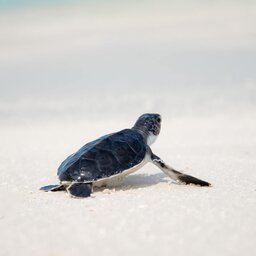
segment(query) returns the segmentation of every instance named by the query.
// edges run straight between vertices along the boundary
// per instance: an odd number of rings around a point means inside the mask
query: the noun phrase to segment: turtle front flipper
[[[171,167],[165,164],[162,159],[159,158],[159,157],[152,153],[151,158],[152,162],[158,167],[167,175],[174,180],[178,181],[185,184],[193,184],[203,186],[211,186],[211,184],[207,182],[194,177],[189,175],[187,175],[175,170]]]
[[[70,197],[79,198],[83,198],[90,197],[90,196],[92,192],[92,183],[73,182],[72,182],[70,185],[69,187],[68,185],[67,192],[72,196]]]
[[[65,190],[66,188],[66,186],[62,184],[58,185],[49,185],[41,187],[40,190],[47,192],[52,191],[52,192]]]

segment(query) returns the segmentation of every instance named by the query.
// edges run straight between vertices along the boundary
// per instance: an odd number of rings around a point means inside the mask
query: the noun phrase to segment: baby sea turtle
[[[42,187],[41,190],[48,191],[55,191],[66,190],[73,197],[80,198],[89,197],[93,190],[93,186],[99,186],[106,185],[110,180],[128,175],[136,171],[149,162],[151,162],[161,169],[167,175],[175,181],[186,184],[194,184],[202,186],[210,186],[210,183],[182,173],[175,170],[171,167],[167,165],[156,155],[152,151],[150,146],[156,139],[160,132],[161,124],[161,116],[158,114],[144,114],[139,117],[134,126],[130,129],[125,129],[118,132],[106,135],[85,145],[75,153],[66,158],[59,167],[57,174],[60,181],[60,185],[50,185]]]

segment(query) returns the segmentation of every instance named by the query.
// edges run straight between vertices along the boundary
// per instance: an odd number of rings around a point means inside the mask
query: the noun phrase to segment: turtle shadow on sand
[[[154,174],[150,174],[152,175],[144,174],[136,174],[125,177],[121,180],[115,180],[106,186],[100,187],[95,187],[94,191],[96,192],[100,192],[104,190],[105,189],[115,189],[116,191],[125,190],[130,190],[143,188],[155,185],[159,183],[165,183],[169,182],[168,178],[165,174],[161,173],[158,173]]]

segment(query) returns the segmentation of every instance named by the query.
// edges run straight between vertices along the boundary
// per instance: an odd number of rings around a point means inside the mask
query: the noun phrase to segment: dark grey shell
[[[115,133],[106,135],[85,145],[75,153],[71,155],[65,160],[63,161],[58,169],[58,174],[60,181],[96,181],[100,179],[109,177],[118,174],[135,166],[142,162],[144,160],[146,153],[146,146],[141,134],[132,129],[126,129]]]

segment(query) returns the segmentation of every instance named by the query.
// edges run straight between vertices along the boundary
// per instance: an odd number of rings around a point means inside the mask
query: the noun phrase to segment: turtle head
[[[151,145],[156,139],[160,132],[161,126],[161,117],[159,114],[147,113],[148,114],[144,114],[139,117],[134,126],[133,129],[135,129],[140,133],[142,134],[148,145]]]

